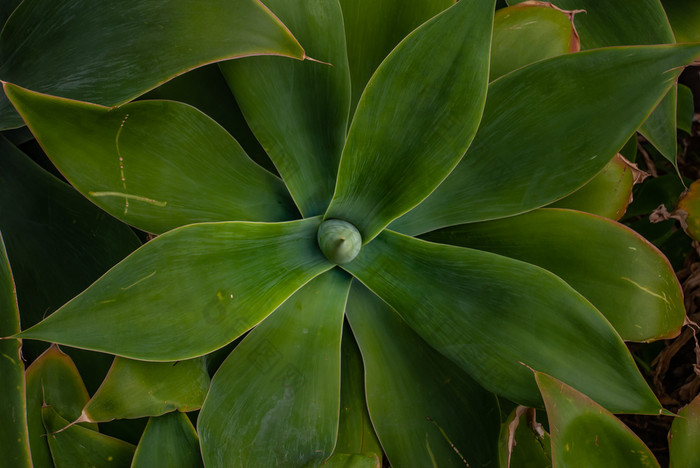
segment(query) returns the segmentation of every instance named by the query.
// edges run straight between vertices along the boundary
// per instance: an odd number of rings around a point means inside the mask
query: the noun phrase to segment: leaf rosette
[[[381,449],[396,466],[479,466],[496,458],[499,421],[498,395],[524,405],[543,406],[532,369],[548,374],[583,393],[612,412],[659,414],[663,409],[637,369],[622,340],[648,341],[675,335],[684,322],[681,289],[666,258],[648,242],[623,225],[592,214],[546,206],[576,191],[606,166],[674,85],[681,68],[700,54],[698,45],[659,45],[604,48],[543,58],[489,81],[494,1],[429,2],[411,8],[374,42],[366,42],[369,12],[350,2],[273,0],[265,3],[289,29],[306,51],[295,49],[286,35],[277,53],[315,61],[256,56],[221,62],[200,76],[197,69],[154,91],[153,99],[125,102],[154,87],[150,78],[108,102],[55,89],[30,90],[5,82],[5,93],[54,164],[81,193],[116,218],[157,235],[51,316],[16,335],[148,361],[180,361],[212,353],[248,333],[216,371],[196,425],[206,466],[308,466],[360,456],[370,465]],[[243,127],[212,119],[231,96],[201,105],[197,93],[226,93],[229,87],[245,119]],[[364,375],[340,365],[342,360],[362,360]],[[196,66],[236,56],[223,52],[223,58],[199,57]],[[203,78],[197,86],[176,87],[194,75]],[[248,124],[261,148],[245,143]],[[262,149],[273,165],[256,164]],[[157,78],[163,80],[182,72],[177,67]],[[350,443],[363,430],[372,436]],[[347,416],[340,408],[356,408]]]

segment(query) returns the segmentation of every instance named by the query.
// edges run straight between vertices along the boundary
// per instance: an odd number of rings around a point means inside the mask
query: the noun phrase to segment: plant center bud
[[[352,261],[357,255],[361,249],[362,241],[361,235],[355,226],[345,221],[337,219],[330,219],[321,223],[318,230],[317,237],[318,244],[321,250],[328,260],[336,264],[343,264]]]

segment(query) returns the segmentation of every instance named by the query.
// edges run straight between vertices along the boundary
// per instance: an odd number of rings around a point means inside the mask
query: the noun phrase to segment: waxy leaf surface
[[[298,3],[285,0],[267,0],[266,5],[291,29],[306,48],[308,55],[325,63],[306,61],[281,60],[277,57],[253,57],[221,63],[221,67],[250,126],[275,164],[301,212],[305,216],[316,216],[324,213],[332,197],[341,152],[345,141],[350,101],[350,80],[343,28],[343,20],[338,1],[316,0]]]
[[[32,467],[29,447],[26,408],[25,380],[24,365],[21,358],[21,340],[15,339],[0,340],[0,409],[0,443],[0,452],[5,463],[9,466],[20,468]],[[19,314],[12,273],[1,233],[0,236],[0,336],[10,336],[20,331]]]
[[[678,84],[677,89],[677,117],[676,121],[678,129],[682,130],[689,134],[692,134],[692,129],[694,114],[694,97],[690,88],[682,84]]]
[[[559,56],[521,68],[491,83],[480,128],[468,152],[451,174],[424,202],[392,224],[392,228],[411,235],[451,225],[510,216],[542,206],[570,193],[588,181],[608,163],[675,82],[681,67],[700,54],[700,45],[679,45],[675,46],[646,46],[603,49]],[[532,118],[532,109],[538,109],[538,118]]]
[[[452,227],[430,233],[423,237],[428,240],[492,252],[539,266],[560,277],[590,301],[612,324],[624,340],[646,341],[677,336],[685,318],[682,291],[670,264],[659,250],[633,230],[604,218],[572,210],[554,209],[542,209],[514,217],[480,223],[475,223]]]
[[[167,361],[187,359],[208,353],[227,344],[259,322],[309,280],[331,267],[316,245],[316,232],[321,219],[313,218],[307,220],[284,223],[248,223],[240,222],[195,224],[171,231],[152,240],[113,268],[89,288],[39,324],[21,333],[20,337],[56,342],[142,360]]]
[[[272,173],[277,174],[276,169],[248,126],[232,93],[220,69],[220,64],[211,64],[190,71],[167,82],[143,95],[140,99],[151,100],[172,100],[188,104],[198,109],[213,119],[235,138],[251,159]]]
[[[541,402],[532,374],[526,366],[545,370],[593,395],[613,411],[656,414],[662,408],[640,374],[622,341],[607,320],[584,298],[558,277],[536,266],[487,252],[426,242],[386,230],[371,243],[366,245],[354,261],[343,266],[394,309],[431,346],[458,364],[487,389],[521,404],[535,406]]]
[[[157,417],[151,417],[140,440],[135,452],[131,468],[200,468],[204,466],[200,452],[198,436],[191,422],[185,414],[178,412],[173,412]]]
[[[584,10],[575,16],[575,24],[580,34],[582,49],[589,49],[612,46],[624,46],[646,44],[666,44],[675,42],[673,32],[660,1],[656,0],[620,0],[612,2],[593,0],[556,0],[552,3],[560,7],[571,10]],[[671,163],[676,164],[676,109],[676,90],[671,90],[659,104],[639,129],[640,133],[646,137]]]
[[[670,468],[676,468],[695,467],[700,466],[700,444],[697,443],[700,438],[700,395],[695,397],[691,403],[678,412],[678,417],[673,420],[672,426],[669,434]]]
[[[410,2],[399,0],[340,0],[343,15],[352,88],[352,102],[350,115],[354,114],[355,109],[368,81],[380,64],[401,40],[423,23],[454,4],[454,0],[425,0]]]
[[[75,421],[79,416],[83,406],[87,403],[89,396],[76,367],[71,358],[54,345],[37,358],[27,369],[26,374],[27,406],[27,421],[33,466],[39,468],[49,468],[53,467],[51,456],[47,442],[47,433],[42,418],[42,408],[48,404],[68,421]],[[96,430],[98,425],[92,424],[85,426]]]
[[[319,466],[331,455],[336,439],[340,399],[340,352],[344,310],[351,279],[343,272],[335,269],[320,276],[306,285],[291,297],[276,311],[253,330],[235,349],[216,373],[198,420],[198,427],[205,464],[209,467],[252,466],[285,466],[292,467]]]
[[[658,463],[650,451],[636,435],[611,413],[591,399],[573,388],[544,373],[536,372],[535,376],[543,397],[548,415],[552,447],[552,460],[554,466],[577,468],[584,468],[597,466],[624,467],[659,467]]]
[[[459,161],[471,142],[480,120],[487,84],[493,8],[493,1],[463,0],[423,25],[400,43],[381,65],[366,88],[353,119],[341,159],[335,193],[325,217],[343,219],[355,225],[366,243],[376,236],[385,226],[424,199],[447,175]]]
[[[120,261],[140,245],[138,238],[128,226],[116,220],[92,204],[71,187],[42,169],[20,150],[0,136],[0,227],[12,266],[23,327],[28,328],[81,292],[112,266]],[[67,351],[84,374],[88,388],[95,391],[113,360],[108,356],[71,349]],[[28,361],[36,359],[48,346],[44,343],[24,341],[22,351]]]
[[[656,0],[621,0],[613,2],[601,2],[597,0],[555,0],[551,2],[560,8],[568,10],[586,10],[575,16],[575,24],[580,36],[582,48],[589,49],[611,46],[620,46],[640,44],[651,44],[670,43],[674,42],[673,34],[660,1]],[[509,0],[509,4],[518,4],[527,0]]]
[[[700,3],[696,2],[689,2],[686,0],[660,0],[663,6],[673,31],[675,38],[677,42],[696,42],[700,41]]]
[[[429,466],[450,467],[485,466],[496,461],[496,441],[499,429],[499,412],[496,398],[480,386],[461,369],[429,346],[388,306],[359,283],[354,283],[348,300],[347,315],[363,356],[366,376],[367,402],[372,420],[387,457],[393,466]]]
[[[494,23],[489,82],[513,70],[537,61],[574,51],[578,43],[571,21],[564,12],[548,7],[528,5],[518,5],[497,10],[494,17]]]
[[[137,418],[149,416],[158,416],[170,411],[192,411],[200,408],[209,386],[209,377],[202,358],[172,362],[158,362],[138,361],[116,357],[112,366],[103,383],[84,408],[80,418],[89,421],[101,422],[125,418]]]
[[[341,402],[338,435],[333,456],[329,461],[336,459],[346,459],[348,454],[365,454],[369,457],[380,457],[383,452],[376,435],[368,412],[365,394],[365,384],[362,357],[358,348],[351,330],[345,325],[343,331],[341,354]]]
[[[296,211],[282,182],[249,159],[241,147],[226,131],[205,115],[190,106],[170,101],[141,101],[110,109],[106,107],[44,95],[6,84],[6,92],[48,155],[71,183],[96,204],[116,217],[149,232],[159,233],[187,224],[206,221],[282,221],[295,218]]]
[[[133,445],[79,425],[68,426],[70,422],[64,418],[51,406],[43,406],[41,410],[43,421],[47,432],[46,436],[55,468],[100,467],[129,468],[135,449]]]
[[[619,220],[624,214],[632,198],[632,191],[635,177],[632,168],[618,154],[592,179],[578,190],[548,206],[548,207],[573,209],[605,217],[614,220]]]
[[[98,3],[88,0],[57,2],[50,0],[30,0],[22,3],[0,34],[0,79],[42,92],[112,106],[127,102],[173,77],[203,64],[250,55],[283,55],[303,59],[304,51],[286,27],[258,0],[152,0],[147,2],[127,0],[116,3]],[[8,128],[22,124],[5,98],[0,98],[0,128]]]

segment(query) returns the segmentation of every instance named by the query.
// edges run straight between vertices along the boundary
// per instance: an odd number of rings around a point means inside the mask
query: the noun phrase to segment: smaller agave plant
[[[367,29],[380,8],[347,1],[265,1],[274,14],[255,1],[209,2],[186,20],[202,27],[195,42],[207,56],[170,34],[141,47],[138,30],[119,30],[136,62],[111,64],[138,70],[122,81],[109,78],[86,84],[74,77],[50,85],[4,70],[4,92],[53,163],[84,196],[115,217],[155,236],[56,312],[14,336],[117,355],[104,387],[121,372],[147,364],[171,369],[236,345],[214,375],[195,425],[205,466],[377,466],[384,453],[393,466],[497,466],[500,422],[508,417],[509,401],[555,413],[557,392],[582,401],[592,411],[657,415],[664,411],[637,368],[622,340],[647,341],[676,335],[685,320],[681,292],[667,259],[640,235],[607,218],[563,208],[543,208],[582,187],[607,165],[673,87],[682,67],[700,55],[699,45],[655,45],[605,48],[528,60],[521,68],[495,72],[499,59],[494,30],[495,1],[430,2],[407,8],[415,17],[376,60],[363,60]],[[220,124],[192,105],[166,99],[131,100],[173,76],[201,64],[249,55],[285,55],[303,58],[247,57],[218,64],[249,126],[274,166],[256,163]],[[2,32],[10,44],[42,1],[25,1]],[[42,416],[53,440],[70,421],[46,410]],[[228,10],[246,17],[247,37],[224,27]],[[100,421],[96,401],[83,408],[79,423]],[[187,13],[188,2],[176,1],[163,7],[170,12]],[[194,60],[169,66],[182,46]],[[139,370],[142,380],[155,379],[156,371]],[[125,8],[133,15],[149,7],[132,5]],[[552,433],[558,450],[567,444]],[[177,80],[208,77],[191,73]],[[172,424],[192,425],[183,417]]]

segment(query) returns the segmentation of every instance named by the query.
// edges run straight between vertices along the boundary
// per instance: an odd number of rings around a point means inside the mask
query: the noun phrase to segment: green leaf
[[[265,151],[250,130],[230,89],[220,69],[218,64],[211,64],[190,71],[173,79],[150,91],[140,98],[148,100],[172,100],[188,104],[198,109],[213,119],[238,141],[248,156],[261,166],[277,176],[277,171]]]
[[[493,221],[456,226],[424,235],[424,239],[492,252],[536,265],[556,274],[589,300],[612,324],[624,340],[648,341],[677,336],[685,319],[682,291],[672,267],[660,251],[640,235],[625,226],[600,217],[570,210],[554,209],[542,209],[518,216]]]
[[[71,187],[43,170],[21,151],[0,136],[0,226],[13,269],[22,324],[26,328],[39,322],[44,315],[52,312],[86,288],[112,266],[121,260],[141,244],[131,229],[94,206]],[[111,364],[111,357],[70,349],[65,351],[69,353],[85,377],[88,388],[95,391]],[[48,347],[43,343],[23,342],[23,355],[30,363]]]
[[[624,467],[660,467],[650,451],[638,437],[610,412],[585,395],[552,377],[543,373],[535,372],[536,379],[544,400],[548,415],[552,445],[552,454],[554,466],[579,467],[609,466]]]
[[[499,439],[499,468],[551,468],[552,464],[550,447],[551,443],[549,434],[545,432],[541,424],[534,420],[535,410],[521,406],[517,406],[502,424]],[[532,426],[537,425],[537,430]]]
[[[281,59],[274,57],[253,57],[221,63],[221,69],[235,94],[248,123],[276,166],[304,217],[324,214],[332,196],[341,152],[345,141],[350,101],[350,80],[343,28],[343,18],[337,1],[318,0],[301,2],[291,2],[287,0],[267,0],[266,5],[291,29],[307,49],[308,55],[326,63],[301,62]]]
[[[677,87],[677,116],[676,120],[678,128],[689,134],[692,134],[692,125],[694,113],[694,98],[691,89],[684,85],[680,84]]]
[[[209,377],[202,358],[172,362],[156,362],[138,361],[116,357],[112,366],[103,383],[84,408],[80,419],[86,421],[103,422],[115,419],[157,416],[176,410],[185,412],[200,409],[209,386]]]
[[[662,4],[674,33],[675,38],[677,42],[700,42],[700,3],[696,2],[689,2],[686,0],[661,0]]]
[[[592,395],[612,411],[658,414],[661,407],[639,372],[622,341],[609,323],[589,302],[556,276],[536,266],[487,252],[431,243],[398,234],[387,230],[363,248],[355,260],[342,266],[397,311],[407,324],[434,348],[459,365],[487,389],[521,404],[535,406],[541,403],[534,379],[526,365],[546,371]]]
[[[341,350],[341,395],[340,416],[338,428],[338,435],[333,455],[330,460],[335,458],[344,460],[348,454],[365,454],[371,459],[371,455],[381,457],[383,452],[374,430],[368,411],[365,394],[365,384],[362,357],[351,331],[348,327],[344,325]]]
[[[676,121],[677,108],[676,110],[677,100],[676,86],[675,84],[639,129],[639,133],[647,139],[662,155],[665,158],[675,166],[677,166],[676,155],[677,150]]]
[[[632,198],[632,191],[635,177],[631,166],[618,154],[592,179],[579,189],[571,194],[547,206],[554,208],[564,208],[573,209],[605,217],[614,220],[619,220],[624,214]]]
[[[677,202],[675,212],[681,214],[685,214],[685,224],[684,228],[687,234],[696,240],[700,241],[700,180],[697,180],[691,184],[687,191],[684,191]]]
[[[205,354],[225,345],[262,320],[305,283],[331,267],[316,245],[316,233],[321,219],[313,218],[289,223],[202,223],[178,228],[152,240],[113,268],[89,288],[39,324],[19,334],[20,338],[40,339],[142,360],[161,361],[183,360]]]
[[[116,3],[96,4],[90,0],[55,2],[51,0],[30,0],[22,3],[0,34],[0,79],[42,92],[112,106],[124,103],[186,71],[208,63],[249,55],[283,55],[304,59],[304,51],[289,31],[261,2],[254,0],[206,0],[194,2],[185,0],[154,0],[147,2],[129,0]],[[21,121],[5,99],[0,99],[0,127],[5,128],[21,125]]]
[[[336,438],[340,397],[340,355],[342,322],[350,281],[343,272],[334,269],[313,280],[288,299],[282,306],[253,330],[234,350],[215,375],[198,421],[198,428],[205,465],[211,467],[248,466],[318,466],[331,455]]]
[[[392,228],[412,235],[451,225],[510,216],[542,206],[570,193],[592,178],[616,154],[671,86],[680,72],[678,68],[700,54],[700,45],[612,48],[562,55],[517,70],[491,83],[481,125],[469,151],[449,177],[420,205],[391,225]],[[532,118],[533,109],[538,109],[538,118]]]
[[[350,68],[352,89],[352,100],[350,116],[354,114],[358,102],[368,82],[380,64],[402,39],[427,20],[454,4],[454,0],[424,0],[413,2],[408,2],[401,0],[340,0],[343,15],[347,45],[347,51]]]
[[[187,416],[179,412],[174,412],[157,417],[151,417],[136,449],[131,468],[196,468],[203,467],[199,446],[199,440],[196,432]]]
[[[3,429],[0,433],[0,450],[4,462],[11,466],[19,468],[32,466],[29,448],[26,409],[24,365],[21,358],[21,340],[14,339],[0,340],[0,396],[0,425]],[[0,336],[12,335],[19,332],[20,326],[14,283],[2,236],[0,233]]]
[[[172,101],[138,101],[114,109],[40,94],[5,83],[5,90],[50,158],[72,184],[93,202],[114,216],[147,231],[159,233],[190,223],[206,221],[279,221],[293,219],[296,211],[282,182],[250,160],[237,142],[212,120],[192,107]]]
[[[354,284],[348,300],[347,315],[363,356],[366,375],[367,401],[372,421],[387,456],[393,466],[434,466],[444,467],[485,466],[496,461],[496,440],[499,429],[499,412],[496,397],[486,391],[454,364],[434,350],[409,328],[398,315],[372,293],[360,284]],[[381,242],[382,235],[374,242]]]
[[[0,29],[4,25],[8,18],[14,10],[21,2],[23,0],[4,0],[0,5]]]
[[[691,403],[679,411],[678,417],[673,420],[672,426],[669,435],[670,467],[674,468],[695,467],[700,466],[700,445],[697,444],[700,436],[700,396],[696,396]]]
[[[100,467],[129,468],[135,449],[133,445],[78,425],[72,425],[51,406],[45,406],[41,408],[43,421],[47,431],[47,438],[55,468],[83,468]]]
[[[540,60],[575,51],[579,44],[571,21],[563,11],[541,5],[517,5],[497,10],[495,13],[489,82],[518,68]]]
[[[581,40],[581,44],[584,49],[590,49],[611,46],[621,46],[641,44],[651,44],[670,43],[674,42],[673,34],[663,9],[659,0],[620,0],[613,2],[602,2],[598,0],[554,0],[552,3],[561,8],[569,10],[581,9],[587,12],[575,15],[575,24]],[[527,0],[509,0],[510,4],[522,3]]]
[[[623,46],[643,44],[669,44],[675,42],[671,27],[659,0],[620,0],[612,2],[602,2],[598,0],[555,0],[554,4],[567,9],[583,9],[586,13],[575,16],[575,24],[580,35],[582,48],[587,49],[612,46]],[[638,130],[671,162],[676,165],[676,133],[675,129],[676,97],[674,90],[662,100]]]
[[[333,453],[335,454],[322,465],[325,468],[381,468],[381,460],[378,455],[370,454],[357,454]]]
[[[420,202],[444,179],[459,161],[471,142],[479,122],[486,91],[494,1],[463,0],[423,25],[398,45],[382,64],[368,85],[358,105],[341,159],[336,189],[325,218],[339,218],[354,224],[360,232],[364,242],[368,242],[393,220]]]
[[[27,421],[33,466],[38,468],[53,467],[51,456],[47,442],[46,430],[42,421],[42,406],[49,405],[67,420],[73,421],[78,418],[89,397],[78,371],[70,357],[63,352],[54,344],[28,367],[26,373],[27,407]],[[85,426],[97,430],[97,424],[85,424]]]

